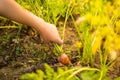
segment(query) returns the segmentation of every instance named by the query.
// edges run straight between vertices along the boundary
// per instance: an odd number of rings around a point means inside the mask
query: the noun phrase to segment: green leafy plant
[[[61,56],[59,55],[63,53],[62,46],[57,45],[59,44],[54,43],[53,45],[54,45],[53,53],[57,56]]]
[[[82,80],[83,80],[87,79],[83,76],[84,74],[83,75],[84,72],[82,71],[90,71],[91,72],[92,70],[92,74],[89,73],[89,72],[85,74],[88,75],[90,77],[92,76],[90,75],[96,74],[97,76],[96,75],[95,79],[99,78],[99,74],[98,76],[95,72],[99,72],[99,70],[95,68],[84,67],[84,68],[79,67],[75,67],[71,68],[70,69],[66,67],[62,68],[57,68],[57,71],[53,70],[54,69],[49,66],[50,65],[45,64],[45,72],[41,71],[42,70],[39,70],[35,73],[29,73],[22,76],[21,77],[22,80],[81,80],[79,74],[80,76],[80,71],[82,73],[81,78],[82,76]],[[88,79],[91,80],[95,78],[90,78],[92,79]]]
[[[76,31],[78,32],[78,36],[80,37],[81,41],[83,44],[82,60],[85,65],[87,61],[89,63],[92,65],[94,65],[94,57],[96,54],[100,54],[100,72],[100,76],[99,80],[101,80],[106,76],[107,72],[114,63],[114,61],[116,58],[116,50],[118,50],[120,49],[118,44],[119,44],[118,39],[120,35],[117,33],[119,33],[119,29],[118,25],[119,21],[119,15],[118,10],[119,12],[120,8],[117,7],[120,6],[120,4],[116,3],[116,0],[112,5],[112,1],[100,0],[94,0],[88,1],[86,0],[84,5],[82,7],[84,8],[79,8],[82,12],[83,10],[82,16],[80,11],[78,14],[80,15],[80,17],[85,17],[85,21],[78,23],[81,24],[77,26],[75,23],[75,21],[72,14],[71,15],[73,22],[75,26]],[[110,61],[108,61],[109,56],[112,57]],[[116,47],[114,46],[113,48],[113,45],[116,45]],[[117,27],[117,31],[116,29]]]
[[[63,12],[67,14],[64,15],[65,19],[63,27],[63,30],[62,33],[63,31],[62,36],[62,40],[64,41],[65,30],[66,28],[67,21],[70,16],[72,9],[73,11],[73,5],[74,7],[73,3],[73,0],[69,2],[66,8],[67,8],[65,12]],[[63,46],[60,46],[56,44],[54,44],[54,51],[52,52],[56,53],[54,54],[58,56],[59,55],[63,53],[63,48],[62,50]],[[64,10],[63,9],[63,11],[64,11]]]

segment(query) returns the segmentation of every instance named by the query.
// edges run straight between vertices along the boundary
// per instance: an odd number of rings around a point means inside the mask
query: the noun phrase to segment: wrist
[[[39,20],[35,22],[37,23],[35,24],[34,24],[33,28],[35,28],[41,35],[44,31],[46,26],[45,27],[46,23],[47,22]]]
[[[29,13],[30,16],[31,18],[31,20],[30,19],[28,25],[36,29],[39,33],[43,32],[44,29],[44,26],[45,26],[46,22],[43,19],[37,16],[30,12],[29,11],[26,11],[27,13]],[[31,20],[33,20],[31,21]]]

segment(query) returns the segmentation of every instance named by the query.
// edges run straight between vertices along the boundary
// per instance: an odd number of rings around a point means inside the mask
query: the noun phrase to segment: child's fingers
[[[64,44],[63,43],[63,40],[62,40],[59,38],[54,41],[54,42],[60,45]]]

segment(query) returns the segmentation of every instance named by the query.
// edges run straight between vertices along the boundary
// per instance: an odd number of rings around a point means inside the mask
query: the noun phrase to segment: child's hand
[[[60,37],[56,27],[52,24],[45,22],[44,27],[41,29],[43,29],[40,33],[40,34],[44,41],[48,43],[53,42],[60,44],[64,43],[63,42]]]
[[[23,9],[20,5],[15,2],[15,0],[0,0],[0,15],[8,18],[21,23],[24,24],[28,25],[36,29],[37,31],[38,29],[38,31],[44,40],[45,41],[48,43],[50,42],[54,42],[60,44],[64,43],[63,42],[59,36],[58,32],[55,26],[46,22],[42,19],[36,16],[32,13]],[[10,8],[12,9],[9,9]]]
[[[28,20],[29,23],[29,21],[32,22],[28,24],[31,24],[31,27],[35,28],[39,33],[43,39],[44,41],[48,43],[53,42],[57,43],[61,45],[63,42],[60,37],[56,27],[55,26],[55,25],[49,23],[44,21],[43,19],[39,17],[28,11],[26,11],[29,15],[29,16],[33,18],[30,20],[35,20],[33,21]]]

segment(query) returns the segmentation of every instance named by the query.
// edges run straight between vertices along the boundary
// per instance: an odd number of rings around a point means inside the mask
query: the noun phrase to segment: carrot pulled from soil
[[[62,64],[67,65],[71,64],[71,62],[69,58],[66,54],[62,54],[58,57],[58,61]]]
[[[71,63],[71,62],[68,56],[64,53],[63,54],[62,46],[57,45],[59,44],[54,44],[55,49],[55,53],[58,53],[55,55],[60,55],[58,58],[58,60],[61,64],[66,65],[72,64]]]

